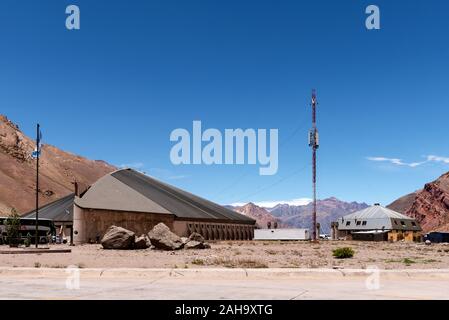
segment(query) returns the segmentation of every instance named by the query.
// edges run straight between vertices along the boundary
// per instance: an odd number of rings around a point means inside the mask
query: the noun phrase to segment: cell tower
[[[319,147],[319,136],[318,131],[316,125],[316,105],[317,107],[316,92],[314,88],[312,91],[312,103],[311,101],[312,109],[312,128],[309,132],[309,145],[312,149],[312,160],[313,166],[312,170],[313,194],[313,225],[312,240],[315,241],[317,240],[317,210],[316,187],[316,152]]]

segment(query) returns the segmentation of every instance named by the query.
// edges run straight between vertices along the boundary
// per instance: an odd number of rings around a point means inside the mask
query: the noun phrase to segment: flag
[[[31,155],[32,158],[35,158],[40,157],[41,153],[42,143],[41,144],[42,138],[42,133],[40,129],[39,130],[38,135],[36,141],[36,146],[34,150]]]
[[[37,148],[35,148],[31,155],[33,159],[34,157],[34,159],[37,158],[39,155],[40,157],[40,149],[38,152]]]
[[[39,152],[41,151],[42,143],[41,144],[42,138],[42,133],[40,129],[39,130],[39,131],[37,139],[37,151]]]

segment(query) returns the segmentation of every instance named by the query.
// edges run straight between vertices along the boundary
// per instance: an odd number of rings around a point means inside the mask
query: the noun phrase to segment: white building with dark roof
[[[390,241],[398,241],[402,240],[409,241],[421,241],[421,228],[414,218],[404,215],[387,208],[383,207],[378,204],[348,215],[344,216],[332,224],[334,234],[334,238],[343,238],[357,240]]]

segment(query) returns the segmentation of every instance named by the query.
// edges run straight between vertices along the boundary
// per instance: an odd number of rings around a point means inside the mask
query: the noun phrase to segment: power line
[[[252,168],[248,168],[248,169],[236,178],[232,183],[221,189],[217,192],[214,194],[219,195],[218,199],[222,198],[224,197],[223,193],[226,192],[241,182],[242,179],[250,174]],[[308,121],[307,119],[300,124],[284,139],[280,142],[279,146],[280,148],[282,147],[294,137],[299,131],[305,127]]]
[[[244,173],[237,177],[237,179],[233,180],[233,182],[225,187],[221,189],[218,192],[214,193],[220,195],[219,199],[223,197],[223,192],[225,192],[227,191],[239,183],[242,179],[250,174],[250,169],[247,169]]]
[[[305,127],[308,122],[308,120],[306,119],[299,125],[296,128],[289,136],[282,141],[280,142],[279,147],[281,147],[283,146],[296,135],[299,131]]]
[[[249,194],[233,202],[247,201],[247,199],[261,193],[262,192],[272,188],[281,183],[287,180],[301,172],[310,166],[310,163],[294,171],[290,174],[282,178],[275,182],[260,189],[255,192]]]

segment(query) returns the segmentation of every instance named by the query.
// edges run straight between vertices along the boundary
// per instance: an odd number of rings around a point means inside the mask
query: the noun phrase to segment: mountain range
[[[305,228],[312,229],[312,222],[313,204],[301,205],[278,204],[274,207],[268,208],[259,207],[253,203],[249,203],[245,205],[236,207],[227,206],[238,212],[251,217],[256,220],[259,227],[266,228],[269,220],[272,224],[276,221],[280,227],[301,228]],[[330,233],[330,223],[334,221],[345,215],[368,207],[367,203],[345,202],[333,197],[326,199],[317,201],[317,220],[320,224],[320,229],[322,233]]]
[[[449,232],[449,171],[434,181],[425,184],[423,189],[410,193],[392,202],[387,207],[398,212],[414,218],[419,222],[424,232],[438,231],[443,232]],[[236,211],[249,216],[255,219],[259,227],[265,228],[268,221],[277,222],[279,226],[287,227],[306,228],[311,229],[313,208],[311,203],[304,205],[298,205],[278,204],[273,207],[262,207],[258,206],[253,203],[249,203],[243,206],[227,206]],[[367,203],[345,202],[332,197],[327,199],[317,201],[317,220],[321,226],[321,232],[329,233],[330,229],[330,223],[345,215],[368,207]]]

